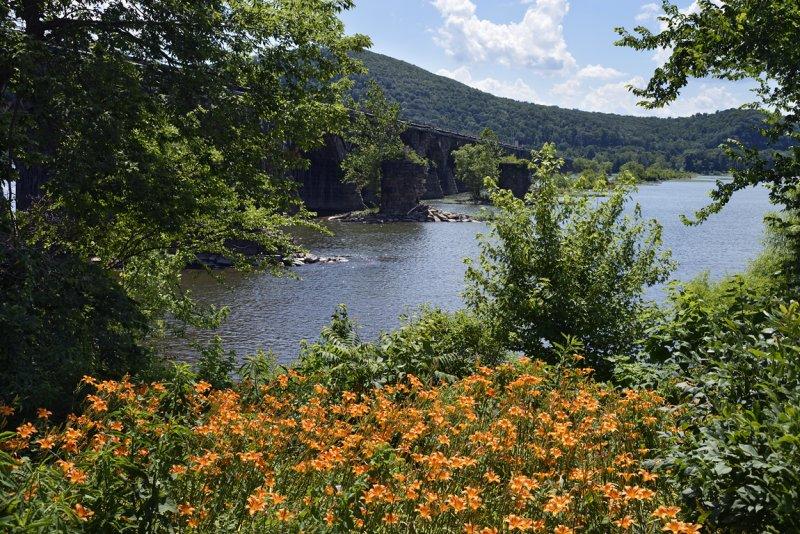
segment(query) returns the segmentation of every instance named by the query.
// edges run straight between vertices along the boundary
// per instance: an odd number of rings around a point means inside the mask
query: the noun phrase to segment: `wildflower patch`
[[[45,417],[4,436],[2,446],[9,457],[2,471],[4,497],[14,504],[6,524],[40,521],[66,529],[119,530],[146,523],[154,530],[292,532],[560,532],[697,532],[700,526],[682,522],[674,493],[658,474],[647,468],[649,453],[658,442],[658,431],[672,425],[661,398],[649,391],[618,391],[587,378],[592,370],[555,368],[526,358],[493,369],[485,368],[451,385],[428,386],[412,376],[398,384],[362,393],[334,393],[291,370],[260,388],[244,383],[231,390],[213,390],[206,383],[136,385],[129,382],[87,382],[94,390],[82,415],[72,417],[65,427],[52,427]]]

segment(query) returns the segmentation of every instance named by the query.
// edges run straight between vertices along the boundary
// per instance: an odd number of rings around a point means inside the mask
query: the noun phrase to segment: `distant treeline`
[[[372,78],[383,88],[387,96],[401,104],[402,118],[476,136],[485,128],[491,128],[502,142],[515,143],[531,148],[540,147],[546,142],[554,142],[567,160],[567,171],[575,158],[585,158],[611,162],[613,173],[628,161],[636,161],[647,167],[654,165],[700,173],[720,173],[729,170],[730,162],[719,146],[731,137],[751,147],[763,149],[769,144],[758,132],[764,118],[757,111],[732,109],[711,114],[700,114],[690,117],[669,119],[627,116],[572,110],[521,102],[494,96],[396,59],[371,52],[357,54],[369,70],[369,76],[358,76],[352,92],[357,100],[365,94],[368,79]]]

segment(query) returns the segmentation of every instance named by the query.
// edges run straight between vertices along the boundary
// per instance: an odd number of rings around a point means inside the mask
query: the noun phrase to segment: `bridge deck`
[[[403,123],[418,130],[430,131],[439,134],[445,135],[466,141],[475,142],[479,141],[479,138],[475,136],[438,127],[433,125],[404,120]],[[501,147],[511,151],[527,152],[529,149],[522,145],[513,145],[501,142],[499,144]]]

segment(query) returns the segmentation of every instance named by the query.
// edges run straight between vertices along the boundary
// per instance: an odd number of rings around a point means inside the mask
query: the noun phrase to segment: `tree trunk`
[[[24,211],[29,209],[41,195],[42,187],[49,178],[49,173],[43,165],[30,165],[15,159],[14,164],[18,173],[18,180],[16,184],[16,209]],[[27,0],[22,2],[22,17],[25,23],[25,34],[31,42],[28,46],[35,46],[34,41],[44,47],[43,6],[42,0]],[[42,123],[48,119],[42,118],[33,128],[34,138],[38,137],[42,150],[46,153],[53,154],[51,139],[42,139],[41,133],[48,131],[47,125]],[[22,109],[27,110],[36,109],[37,101],[47,99],[46,95],[33,94],[30,101],[21,101]],[[37,76],[45,78],[47,70],[47,63],[43,62],[37,66]]]
[[[43,167],[38,165],[34,166],[27,166],[17,161],[15,163],[18,173],[18,180],[16,183],[16,210],[27,211],[41,195],[41,187],[45,184],[49,177],[47,170]]]

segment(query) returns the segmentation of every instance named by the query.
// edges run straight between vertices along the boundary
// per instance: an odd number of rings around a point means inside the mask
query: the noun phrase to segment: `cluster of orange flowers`
[[[42,472],[21,479],[22,509],[53,499],[68,504],[64,513],[76,521],[94,521],[102,514],[107,524],[130,522],[138,505],[131,485],[119,481],[144,473],[147,480],[158,479],[161,493],[174,507],[160,506],[159,515],[169,525],[210,532],[222,524],[268,531],[326,531],[400,532],[404,531],[465,533],[607,531],[697,533],[701,526],[681,521],[671,493],[661,486],[661,478],[646,467],[649,449],[657,442],[657,430],[670,424],[662,400],[652,392],[627,390],[619,392],[588,379],[589,369],[559,370],[524,358],[494,369],[484,368],[455,384],[429,387],[411,375],[399,384],[362,393],[332,391],[290,370],[256,391],[244,384],[236,389],[215,391],[203,381],[179,394],[161,383],[141,387],[127,382],[93,382],[97,393],[89,398],[86,412],[58,430],[45,423],[21,425],[7,447],[19,458],[38,454],[46,457],[56,484],[40,484]],[[116,487],[114,495],[104,493],[108,487]]]

